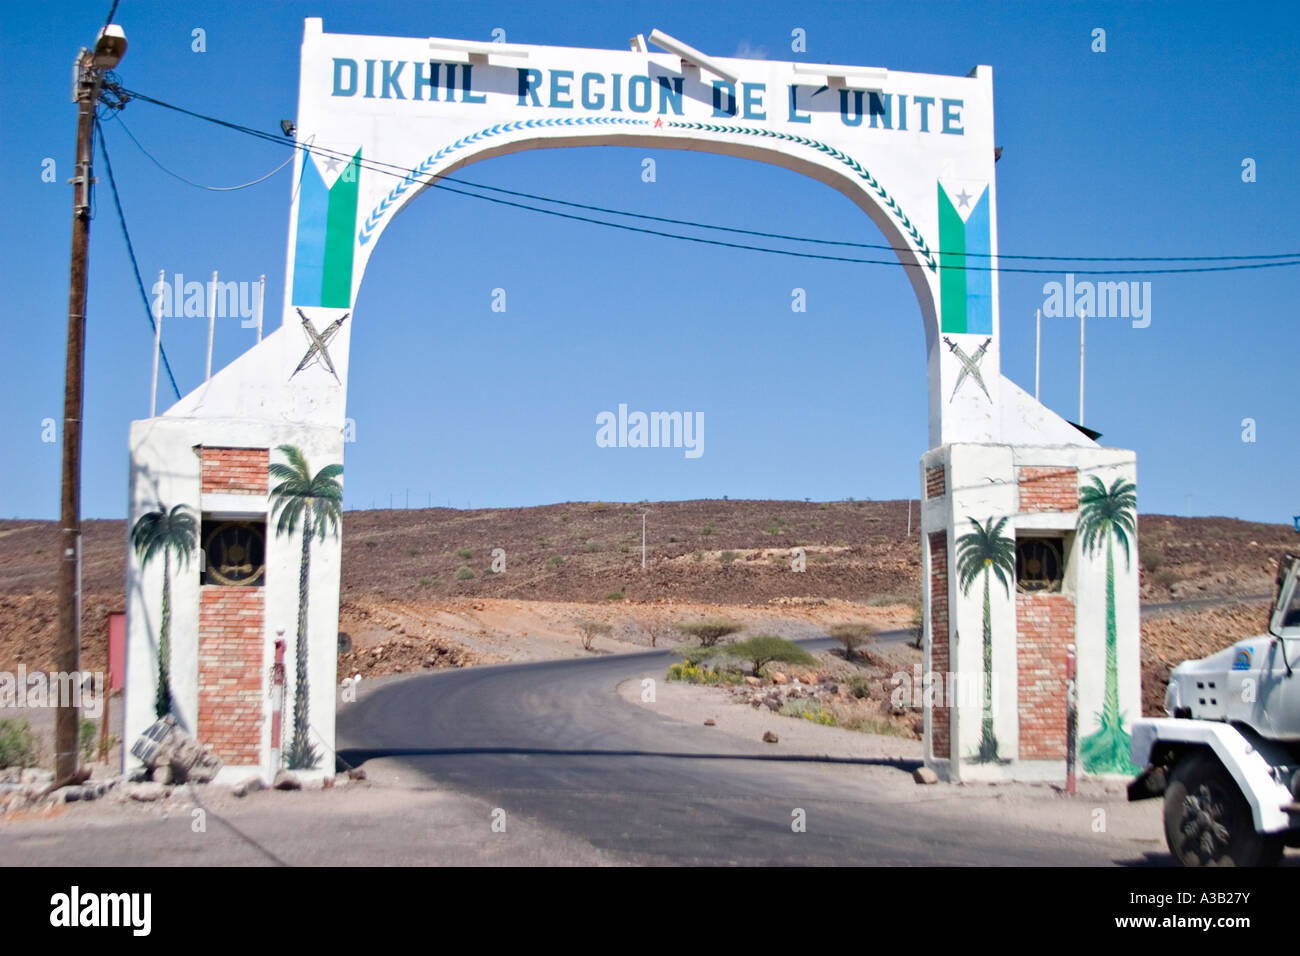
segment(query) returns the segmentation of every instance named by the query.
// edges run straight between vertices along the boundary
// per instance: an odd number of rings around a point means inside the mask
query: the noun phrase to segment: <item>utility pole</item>
[[[646,514],[643,512],[642,519],[642,549],[641,564],[642,570],[645,570],[646,564]]]
[[[76,154],[73,179],[73,209],[65,377],[58,585],[58,641],[55,658],[57,669],[66,676],[59,686],[68,688],[80,671],[80,592],[81,570],[80,480],[84,377],[84,355],[88,268],[88,242],[90,226],[93,146],[96,112],[104,82],[104,71],[117,65],[126,49],[126,38],[121,28],[107,25],[101,30],[93,51],[83,48],[77,56],[75,97],[78,107]],[[78,768],[79,714],[71,699],[59,694],[55,718],[55,784],[71,779]]]

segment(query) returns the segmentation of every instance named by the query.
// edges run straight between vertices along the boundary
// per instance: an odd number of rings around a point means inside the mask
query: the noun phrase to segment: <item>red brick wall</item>
[[[1018,469],[1020,512],[1058,511],[1069,512],[1077,510],[1078,498],[1078,487],[1077,468],[1051,468],[1023,467]]]
[[[928,499],[942,497],[946,494],[946,482],[945,469],[943,465],[938,465],[926,469],[925,478],[925,497]]]
[[[1074,639],[1075,610],[1073,600],[1067,594],[1016,593],[1019,742],[1019,758],[1027,760],[1064,760],[1066,755],[1066,648]]]
[[[251,765],[260,763],[263,680],[264,674],[263,645],[264,591],[261,587],[203,586],[201,590],[199,626],[199,682],[198,737],[228,764]]]
[[[934,533],[929,536],[930,548],[930,624],[931,628],[930,667],[932,678],[936,683],[936,701],[939,697],[938,688],[943,688],[942,707],[936,706],[931,709],[931,755],[938,759],[949,759],[951,751],[951,718],[946,695],[950,665],[947,546],[945,533]]]
[[[265,494],[268,490],[269,450],[264,449],[201,447],[202,483],[201,489],[203,493],[238,493]]]

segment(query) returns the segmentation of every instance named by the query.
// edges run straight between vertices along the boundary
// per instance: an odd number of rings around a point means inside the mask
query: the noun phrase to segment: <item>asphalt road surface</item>
[[[916,762],[834,761],[773,751],[772,746],[669,719],[619,697],[615,687],[626,678],[662,677],[673,656],[665,651],[457,670],[400,678],[372,688],[338,711],[339,756],[353,766],[375,758],[395,759],[437,785],[467,793],[505,811],[507,823],[515,813],[586,843],[617,861],[638,864],[1099,865],[1161,862],[1118,838],[1028,828],[1009,815],[972,824],[956,787],[919,787],[909,779]],[[806,814],[806,832],[793,832],[796,808]],[[811,650],[833,645],[824,640],[804,643]]]

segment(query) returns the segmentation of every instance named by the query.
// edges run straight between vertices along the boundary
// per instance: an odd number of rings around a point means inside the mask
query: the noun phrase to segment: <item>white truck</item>
[[[1285,846],[1300,846],[1300,677],[1293,671],[1300,663],[1300,555],[1288,553],[1280,560],[1276,593],[1267,635],[1246,639],[1206,658],[1182,663],[1172,671],[1166,694],[1166,718],[1136,720],[1132,729],[1133,765],[1144,768],[1127,788],[1130,801],[1164,796],[1164,828],[1169,851],[1182,866],[1254,866],[1278,864]]]

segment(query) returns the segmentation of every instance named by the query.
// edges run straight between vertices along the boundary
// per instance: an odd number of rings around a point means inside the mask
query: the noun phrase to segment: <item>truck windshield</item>
[[[1281,624],[1282,628],[1300,627],[1300,583],[1294,589],[1289,603],[1285,611]]]

